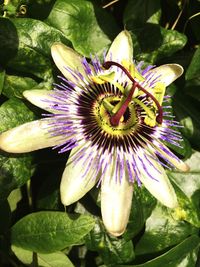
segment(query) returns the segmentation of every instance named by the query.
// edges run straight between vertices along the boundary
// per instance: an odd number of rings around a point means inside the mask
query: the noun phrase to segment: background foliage
[[[51,89],[58,73],[51,59],[50,48],[54,42],[61,42],[72,47],[81,54],[88,57],[92,54],[101,55],[109,46],[116,35],[125,28],[131,32],[134,45],[134,56],[137,61],[143,60],[147,64],[161,64],[173,62],[181,64],[185,70],[185,74],[174,84],[168,88],[176,117],[184,127],[181,130],[184,138],[182,149],[172,148],[181,158],[187,161],[191,171],[183,174],[176,171],[168,172],[177,193],[181,207],[180,211],[173,211],[161,205],[143,188],[139,189],[135,186],[131,215],[127,230],[121,238],[115,238],[107,234],[102,224],[97,198],[98,190],[94,189],[76,204],[67,208],[67,216],[60,202],[59,193],[60,178],[68,155],[58,155],[56,151],[46,149],[33,153],[18,155],[7,154],[1,151],[0,156],[0,266],[69,267],[105,266],[109,267],[195,267],[200,266],[199,240],[200,174],[200,111],[199,107],[200,93],[200,0],[119,0],[112,3],[108,0],[6,0],[0,2],[0,109],[0,132],[41,116],[41,110],[26,102],[21,95],[23,91],[35,88]]]

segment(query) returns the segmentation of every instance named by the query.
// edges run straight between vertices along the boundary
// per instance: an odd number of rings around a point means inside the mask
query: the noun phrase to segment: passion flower
[[[119,236],[124,232],[128,221],[131,207],[133,191],[133,183],[137,182],[139,186],[144,185],[161,203],[170,208],[174,208],[178,206],[176,194],[165,172],[164,167],[175,167],[180,170],[187,171],[187,165],[183,162],[167,148],[166,143],[178,146],[182,136],[176,130],[178,122],[174,121],[171,114],[170,106],[166,104],[169,96],[165,95],[165,88],[183,73],[182,66],[175,64],[168,64],[155,68],[151,66],[144,68],[142,63],[134,65],[133,58],[133,50],[131,37],[128,31],[122,31],[115,39],[102,63],[97,57],[91,58],[90,63],[70,48],[58,43],[52,45],[52,56],[55,63],[65,77],[60,77],[61,82],[52,91],[42,90],[25,91],[24,96],[35,105],[48,111],[44,118],[40,120],[24,124],[1,134],[0,139],[0,148],[8,152],[17,153],[23,153],[47,147],[53,147],[58,149],[60,153],[72,150],[62,177],[60,189],[62,204],[67,205],[74,203],[87,193],[96,184],[101,186],[101,208],[103,221],[106,228],[112,235]]]

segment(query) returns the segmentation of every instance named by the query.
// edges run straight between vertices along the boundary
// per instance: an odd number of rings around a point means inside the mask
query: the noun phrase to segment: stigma
[[[126,111],[129,104],[132,100],[133,99],[133,95],[135,91],[136,88],[140,90],[149,98],[155,103],[157,110],[158,114],[156,116],[156,121],[158,124],[162,124],[163,118],[163,112],[162,107],[157,99],[147,90],[142,86],[139,83],[130,73],[125,67],[118,63],[113,61],[108,61],[104,62],[103,66],[105,69],[109,69],[112,66],[116,66],[122,70],[132,82],[132,86],[128,93],[129,94],[124,95],[121,100],[119,104],[118,103],[118,108],[110,118],[110,122],[112,126],[118,126],[121,119]]]

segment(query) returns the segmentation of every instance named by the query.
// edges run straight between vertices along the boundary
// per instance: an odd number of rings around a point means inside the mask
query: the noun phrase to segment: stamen
[[[158,110],[158,114],[156,118],[156,121],[160,124],[162,124],[163,118],[163,112],[162,107],[159,103],[157,99],[149,92],[134,80],[134,79],[126,68],[120,64],[116,62],[112,61],[105,61],[107,62],[103,63],[103,67],[106,69],[109,69],[112,65],[119,67],[128,77],[133,83],[133,86],[127,98],[129,98],[129,96],[133,88],[135,89],[136,86],[142,91],[149,97],[153,100],[156,105]],[[118,110],[117,114],[119,112]],[[131,96],[132,98],[132,95]]]

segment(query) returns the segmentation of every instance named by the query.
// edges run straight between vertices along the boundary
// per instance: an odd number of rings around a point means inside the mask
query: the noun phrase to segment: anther
[[[137,83],[135,82],[132,87],[127,97],[122,105],[118,111],[112,116],[111,115],[110,122],[112,126],[116,126],[118,125],[121,118],[124,114],[125,113],[129,103],[131,102],[132,98],[134,92],[136,87],[137,87]]]
[[[132,90],[131,88],[129,95],[134,87],[134,91],[137,85],[137,87],[142,91],[149,97],[153,100],[156,105],[158,109],[158,114],[156,118],[156,121],[160,124],[162,123],[163,117],[163,112],[162,107],[159,103],[157,99],[149,92],[139,84],[138,84],[125,67],[118,63],[113,61],[105,61],[107,62],[103,63],[103,67],[106,69],[108,69],[112,66],[116,66],[120,68],[128,77],[133,83],[133,85]],[[128,94],[128,96],[127,99],[129,96]],[[131,96],[132,98],[132,95]]]

